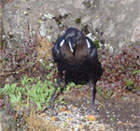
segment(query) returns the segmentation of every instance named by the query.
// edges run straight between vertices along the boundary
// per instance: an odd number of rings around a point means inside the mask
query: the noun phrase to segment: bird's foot
[[[52,103],[50,102],[48,106],[48,109],[53,109],[54,107],[54,103]]]
[[[92,114],[98,114],[99,112],[99,111],[94,104],[91,104],[89,109],[89,113]]]
[[[53,117],[51,116],[55,116],[59,113],[53,108],[48,108],[45,112],[48,116]]]

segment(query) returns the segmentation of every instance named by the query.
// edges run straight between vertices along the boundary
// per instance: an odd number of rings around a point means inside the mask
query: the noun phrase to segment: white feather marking
[[[90,48],[91,46],[88,39],[86,39],[87,47]]]
[[[71,52],[73,52],[73,51],[70,41],[68,42]]]
[[[60,47],[62,47],[65,41],[66,40],[62,40],[60,44]]]

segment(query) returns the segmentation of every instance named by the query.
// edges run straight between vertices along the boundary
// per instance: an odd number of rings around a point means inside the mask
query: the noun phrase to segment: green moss
[[[81,19],[80,18],[76,18],[75,21],[76,24],[80,24],[81,23]]]
[[[99,41],[100,40],[95,40],[94,43],[95,44],[97,49],[100,48]]]

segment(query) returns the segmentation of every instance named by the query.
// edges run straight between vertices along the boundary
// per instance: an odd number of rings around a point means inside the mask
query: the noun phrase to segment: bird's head
[[[75,53],[76,45],[80,44],[84,37],[84,34],[79,30],[73,27],[69,27],[71,28],[68,28],[65,32],[63,39],[60,44],[60,46],[63,46],[64,43],[66,43],[70,49],[70,51],[74,54]]]

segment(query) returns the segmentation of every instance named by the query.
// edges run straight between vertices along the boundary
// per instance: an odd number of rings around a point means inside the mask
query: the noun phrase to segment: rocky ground
[[[0,49],[7,47],[11,48],[16,47],[20,47],[26,40],[29,36],[33,37],[37,32],[41,37],[46,38],[52,43],[56,40],[59,35],[62,34],[67,27],[72,26],[82,29],[85,34],[90,36],[94,40],[100,40],[100,45],[109,49],[108,51],[113,53],[124,45],[131,44],[137,44],[139,47],[140,39],[140,4],[139,0],[90,0],[50,0],[0,0]],[[0,110],[0,131],[2,127],[7,127],[7,131],[12,129],[19,131],[26,130],[29,125],[28,131],[37,130],[47,130],[54,131],[60,130],[72,131],[70,130],[79,131],[140,131],[140,94],[127,91],[122,94],[116,93],[114,97],[110,97],[106,98],[97,93],[96,101],[95,103],[97,112],[89,113],[90,91],[88,85],[83,85],[83,87],[79,89],[73,89],[67,93],[61,94],[64,98],[66,105],[62,104],[56,104],[53,111],[47,110],[41,113],[33,115],[31,114],[31,119],[27,119],[22,116],[15,118],[14,113],[9,113],[9,108],[3,109]],[[15,73],[15,71],[4,73],[0,71],[0,87],[3,87],[5,83],[13,81],[17,82],[21,76],[27,74],[34,77],[43,75],[46,72],[38,70],[34,75],[31,70],[24,69],[25,61],[21,61],[21,69]],[[49,55],[48,50],[45,50],[45,55]],[[137,58],[137,62],[139,65],[139,55]],[[28,61],[33,60],[32,55]],[[106,82],[102,82],[107,88]],[[0,70],[4,71],[2,65]],[[47,48],[45,44],[42,48]],[[0,98],[0,103],[1,105],[2,98]],[[14,50],[10,51],[14,54]]]
[[[51,42],[54,42],[59,35],[68,27],[72,26],[76,27],[80,29],[86,29],[86,34],[91,33],[95,35],[97,39],[101,41],[102,44],[107,44],[107,46],[116,47],[121,47],[125,44],[135,43],[139,43],[140,39],[140,9],[140,4],[139,0],[118,0],[120,1],[112,0],[108,0],[108,2],[105,0],[76,0],[78,1],[72,0],[67,1],[65,0],[35,0],[5,0],[7,1],[2,0],[5,4],[0,8],[0,12],[2,12],[2,27],[4,35],[2,39],[6,40],[9,47],[17,45],[22,45],[23,41],[27,38],[28,32],[33,35],[38,31],[42,37],[48,37]]]
[[[55,120],[51,120],[50,116],[48,117],[50,112],[46,111],[47,115],[44,119],[50,120],[56,125],[62,126],[63,127],[64,126],[64,122],[68,123],[68,124],[65,129],[69,128],[69,130],[79,130],[77,129],[88,131],[86,130],[109,131],[125,131],[123,130],[132,131],[137,131],[140,129],[139,125],[140,113],[139,105],[140,107],[140,98],[134,94],[128,93],[127,96],[124,96],[120,98],[113,99],[109,99],[105,100],[99,96],[97,96],[96,101],[96,107],[98,111],[94,113],[93,114],[88,112],[89,106],[90,97],[87,97],[89,93],[85,94],[86,92],[85,90],[83,93],[83,89],[79,89],[82,91],[72,91],[68,94],[66,94],[66,101],[70,104],[67,106],[60,106],[60,105],[55,107],[56,111],[56,117],[54,114]],[[90,120],[86,119],[84,119],[90,115],[92,115],[97,119],[94,121]],[[58,107],[62,107],[67,110],[62,111],[58,111]]]
[[[83,85],[80,89],[74,88],[70,91],[66,93],[61,94],[61,96],[63,96],[65,104],[56,104],[53,110],[47,109],[42,112],[38,113],[40,114],[31,115],[25,123],[25,117],[21,116],[15,119],[15,115],[13,116],[11,112],[8,116],[7,112],[9,109],[6,106],[6,110],[1,110],[0,113],[1,117],[0,118],[1,123],[3,127],[8,127],[7,130],[9,130],[12,128],[19,131],[23,130],[27,130],[27,126],[29,131],[35,129],[33,130],[37,130],[44,131],[42,130],[67,131],[121,131],[139,131],[140,127],[140,96],[131,92],[126,92],[122,94],[115,95],[115,97],[110,97],[106,99],[102,97],[97,93],[95,104],[96,108],[95,107],[96,111],[90,112],[89,108],[90,98],[91,93],[88,85]],[[14,76],[14,81],[19,79],[19,77],[26,74],[30,75],[34,77],[38,75],[39,75],[37,71],[36,74],[31,73],[24,71],[26,72],[15,75],[17,74],[10,76],[2,77],[1,76],[0,83],[5,84],[5,80],[13,80],[13,76]],[[40,71],[40,77],[42,74],[41,73]],[[43,123],[47,122],[47,124]],[[13,119],[14,116],[14,121]]]

